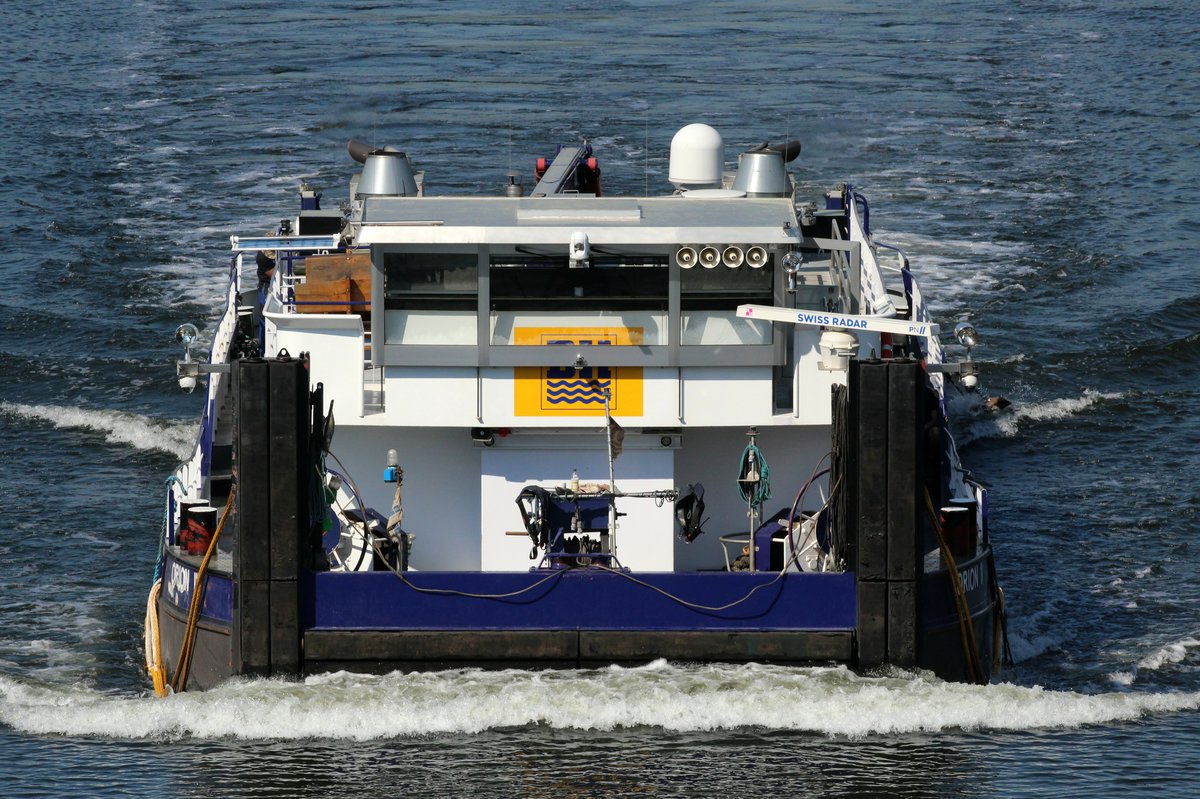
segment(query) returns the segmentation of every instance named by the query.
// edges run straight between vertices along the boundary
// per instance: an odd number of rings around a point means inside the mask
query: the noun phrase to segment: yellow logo
[[[605,391],[610,392],[609,408],[613,415],[638,416],[643,415],[643,371],[641,367],[584,367],[578,371],[565,365],[561,367],[518,367],[514,369],[514,407],[516,416],[604,416]],[[518,345],[570,345],[579,347],[586,360],[588,347],[619,345],[641,345],[644,329],[622,327],[566,328],[517,327],[513,331],[513,344]]]

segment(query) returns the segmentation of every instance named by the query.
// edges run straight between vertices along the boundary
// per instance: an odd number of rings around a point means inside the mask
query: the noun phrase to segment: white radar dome
[[[720,188],[722,184],[722,172],[724,164],[722,137],[715,129],[706,124],[694,123],[681,128],[672,139],[669,164],[669,181],[680,189]]]

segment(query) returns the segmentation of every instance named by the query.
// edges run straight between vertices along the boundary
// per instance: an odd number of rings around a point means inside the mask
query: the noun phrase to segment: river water
[[[744,795],[899,796],[1194,796],[1189,785],[1200,759],[1200,489],[1200,289],[1189,274],[1200,239],[1200,16],[1185,3],[1015,2],[614,3],[350,2],[31,0],[8,12],[0,37],[10,65],[0,76],[0,210],[8,231],[0,306],[0,781],[3,796],[691,796]],[[1016,403],[1006,415],[968,414],[959,433],[967,466],[992,489],[993,534],[1017,664],[991,687],[951,686],[919,673],[652,664],[643,668],[554,673],[472,671],[375,677],[324,675],[299,683],[259,680],[156,701],[141,671],[141,617],[151,578],[164,479],[194,437],[201,399],[175,387],[173,329],[184,320],[210,327],[221,300],[229,234],[261,232],[293,213],[299,180],[344,198],[351,136],[403,148],[426,173],[430,193],[499,192],[506,174],[585,136],[596,146],[608,194],[664,190],[669,137],[693,120],[719,128],[729,155],[765,140],[802,139],[796,171],[808,195],[847,180],[869,195],[876,237],[906,249],[944,328],[969,317],[981,331],[986,387]]]

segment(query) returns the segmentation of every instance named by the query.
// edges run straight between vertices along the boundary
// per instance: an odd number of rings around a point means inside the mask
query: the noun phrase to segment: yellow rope
[[[218,540],[232,509],[236,490],[231,489],[225,508],[197,573],[189,607],[189,614],[179,657],[171,684],[174,691],[181,692],[185,690],[191,656],[194,644],[206,573],[209,563],[216,549]]]
[[[162,659],[160,631],[158,621],[158,610],[157,606],[162,586],[162,579],[158,578],[152,587],[148,599],[144,625],[146,669],[153,682],[155,694],[159,698],[167,696],[166,676],[165,669]]]
[[[924,494],[926,505],[930,515],[932,526],[936,535],[941,553],[947,564],[953,593],[959,617],[960,632],[962,637],[965,661],[969,679],[975,684],[984,684],[985,680],[980,659],[970,610],[955,561],[944,537],[939,517],[933,505],[928,489],[926,488]]]

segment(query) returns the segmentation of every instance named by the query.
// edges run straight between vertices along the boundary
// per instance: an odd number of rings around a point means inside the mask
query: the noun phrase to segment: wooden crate
[[[358,252],[308,256],[305,260],[305,283],[295,286],[296,309],[300,313],[353,313],[370,316],[371,276],[371,263],[369,251]]]

